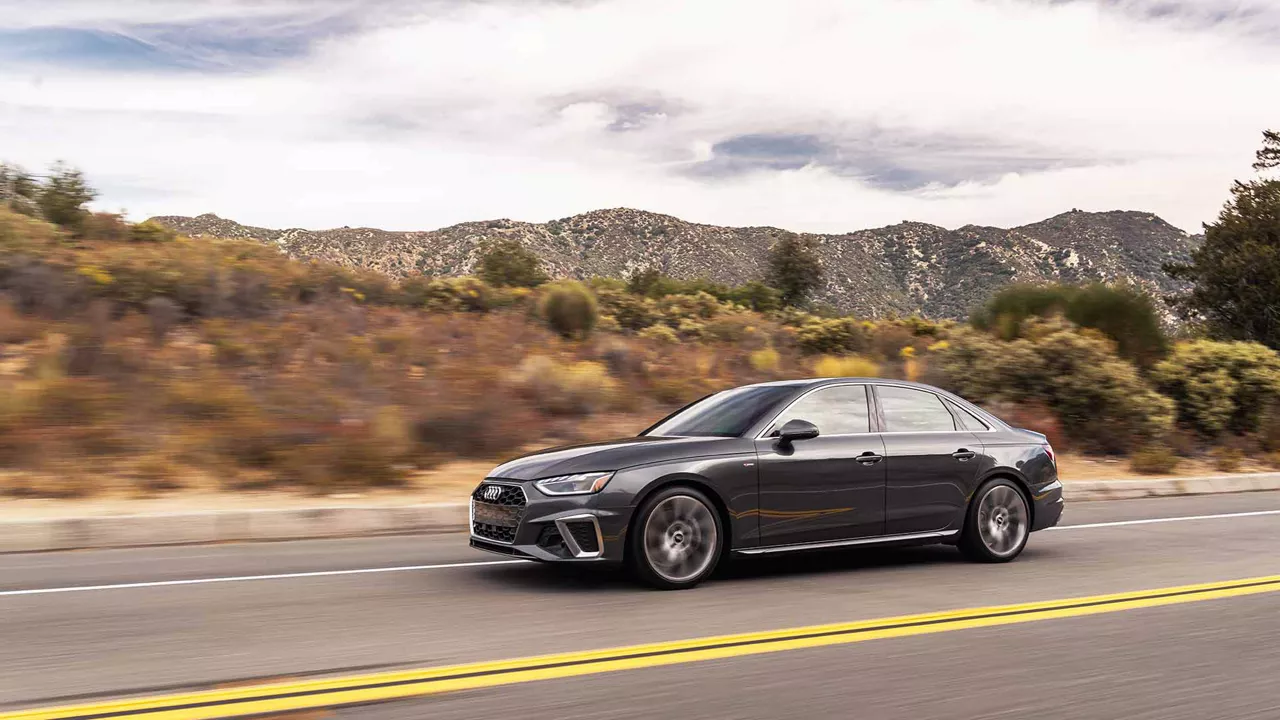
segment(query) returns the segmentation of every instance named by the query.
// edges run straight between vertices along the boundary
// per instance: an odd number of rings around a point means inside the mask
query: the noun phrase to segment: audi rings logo
[[[482,496],[486,501],[496,501],[501,495],[502,490],[501,486],[491,485],[484,489]]]

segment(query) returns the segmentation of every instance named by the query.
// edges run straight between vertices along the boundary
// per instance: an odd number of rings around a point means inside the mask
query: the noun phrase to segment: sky
[[[636,207],[702,222],[836,233],[912,220],[945,225],[1021,225],[1073,209],[1150,211],[1193,233],[1217,215],[1233,179],[1247,178],[1263,129],[1280,127],[1280,0],[216,0],[0,0],[0,159],[39,171],[58,159],[83,169],[101,194],[96,206],[131,217],[212,212],[250,225],[316,228],[360,225],[412,231],[495,217],[541,222],[599,208]]]

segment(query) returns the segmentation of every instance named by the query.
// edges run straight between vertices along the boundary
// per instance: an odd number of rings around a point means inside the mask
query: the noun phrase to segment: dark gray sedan
[[[850,546],[947,543],[957,545],[966,556],[981,562],[1008,562],[1020,554],[1031,532],[1056,525],[1063,511],[1062,486],[1058,480],[1054,453],[1044,435],[1013,427],[951,393],[920,384],[879,379],[843,378],[765,383],[723,391],[693,402],[631,439],[543,450],[499,465],[471,495],[471,546],[505,555],[549,562],[624,563],[643,581],[663,589],[687,588],[703,581],[726,555],[751,556]]]

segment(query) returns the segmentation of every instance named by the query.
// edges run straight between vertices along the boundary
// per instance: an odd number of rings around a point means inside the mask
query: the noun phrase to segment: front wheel
[[[996,478],[983,485],[975,495],[975,499],[968,512],[959,544],[959,548],[965,556],[974,561],[993,563],[1009,562],[1018,556],[1024,548],[1028,539],[1030,527],[1030,513],[1025,496],[1011,480]]]
[[[630,540],[630,556],[633,573],[642,581],[660,589],[681,589],[693,587],[710,575],[719,560],[724,543],[720,519],[711,502],[703,493],[689,487],[674,487],[658,491],[638,509]]]

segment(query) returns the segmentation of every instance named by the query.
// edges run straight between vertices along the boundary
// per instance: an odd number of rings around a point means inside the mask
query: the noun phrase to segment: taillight
[[[1043,445],[1043,446],[1051,461],[1056,467],[1056,455],[1054,449],[1048,444]]]

